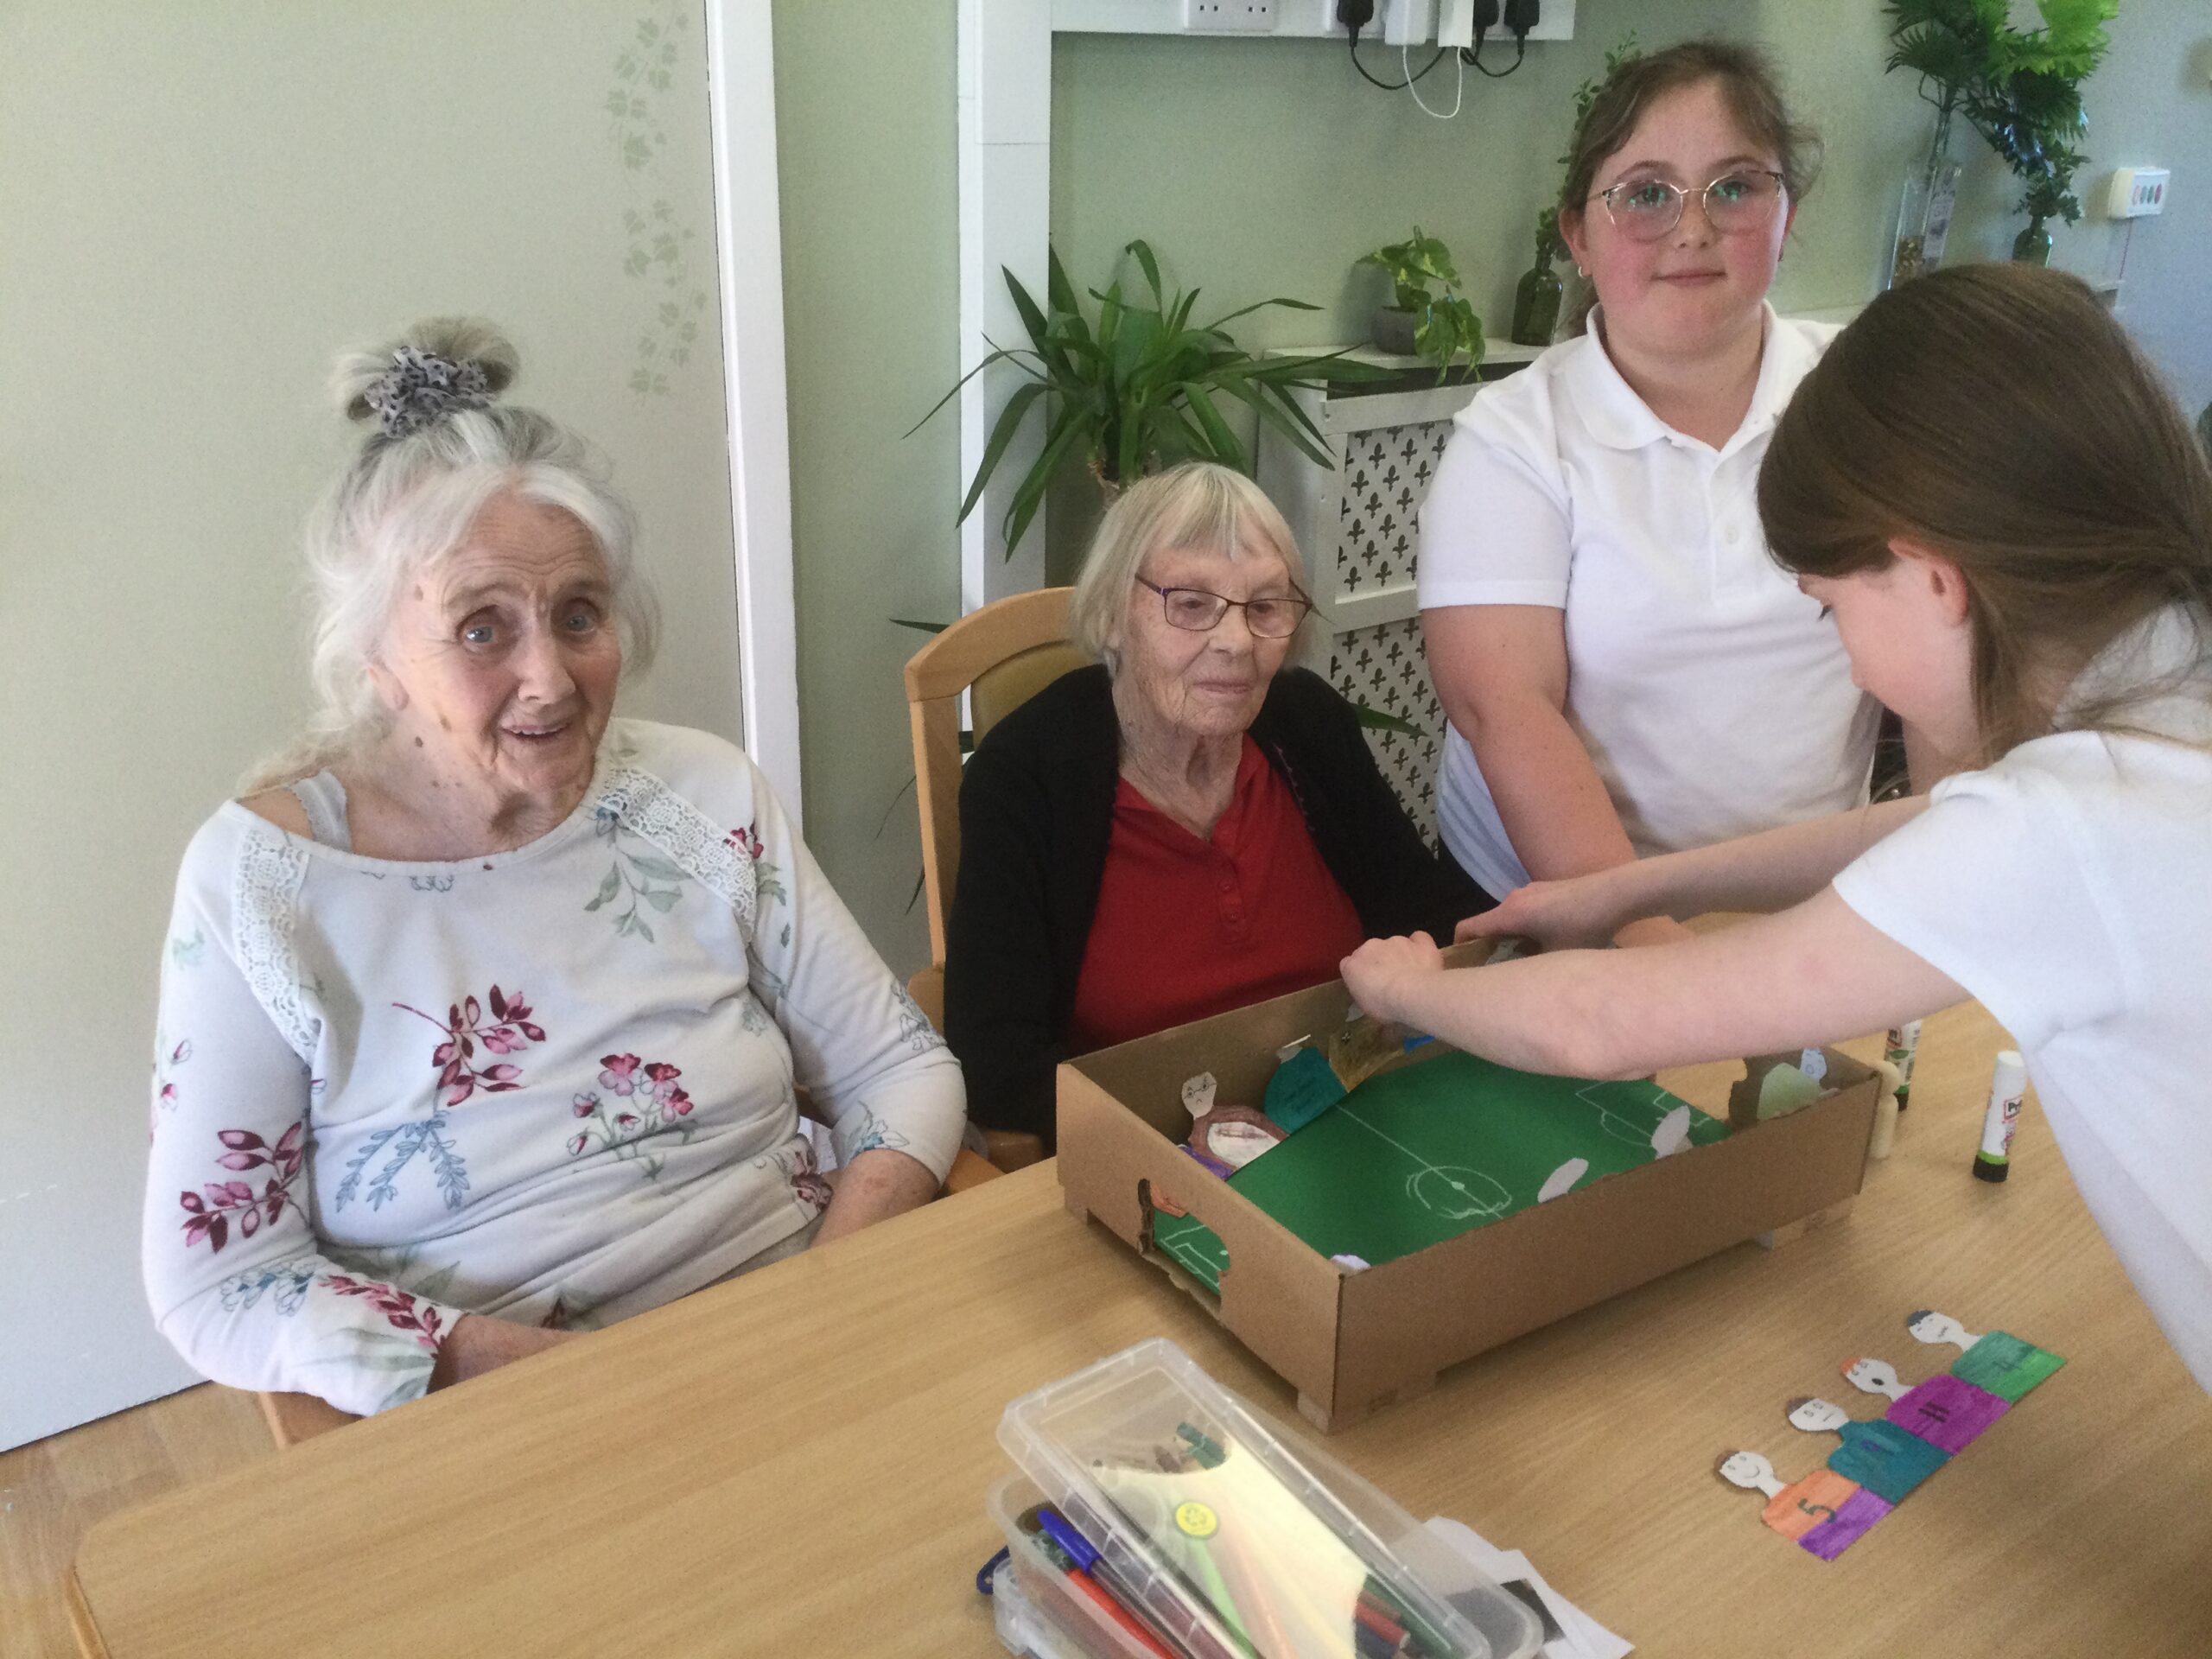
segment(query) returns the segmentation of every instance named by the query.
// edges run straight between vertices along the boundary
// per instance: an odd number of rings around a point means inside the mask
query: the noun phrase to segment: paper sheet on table
[[[1607,1630],[1550,1586],[1520,1550],[1500,1550],[1468,1526],[1451,1517],[1433,1516],[1426,1522],[1427,1529],[1503,1586],[1522,1581],[1532,1587],[1561,1633],[1547,1640],[1540,1650],[1541,1659],[1622,1659],[1634,1649],[1632,1644]]]

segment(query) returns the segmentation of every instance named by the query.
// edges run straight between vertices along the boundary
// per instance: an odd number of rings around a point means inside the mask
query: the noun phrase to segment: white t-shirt
[[[156,1325],[196,1368],[236,1388],[310,1391],[353,1413],[373,1413],[423,1393],[443,1337],[466,1312],[560,1328],[604,1324],[679,1297],[800,1238],[830,1198],[798,1117],[793,1084],[808,1086],[846,1160],[875,1147],[904,1150],[941,1179],[959,1146],[965,1106],[959,1067],[840,902],[748,758],[707,733],[620,719],[610,723],[588,794],[564,823],[522,849],[445,863],[385,861],[289,835],[233,801],[202,825],[183,859],[163,969],[143,1259]]]
[[[1768,308],[1759,378],[1742,426],[1719,451],[1662,423],[1620,376],[1593,332],[1552,347],[1523,371],[1481,391],[1461,414],[1422,510],[1418,590],[1422,610],[1467,605],[1531,605],[1563,608],[1569,670],[1567,710],[1639,856],[1698,846],[1849,808],[1865,799],[1879,709],[1855,688],[1837,632],[1770,558],[1756,510],[1755,480],[1774,425],[1792,393],[1838,330],[1834,325],[1781,320]],[[1438,798],[1445,844],[1473,878],[1499,897],[1529,880],[1466,741],[1455,728],[1447,734]]]
[[[2013,1035],[2078,1190],[2164,1332],[2202,1385],[2212,1391],[2212,747],[2134,737],[2063,732],[2021,744],[1993,766],[1939,783],[1923,815],[1878,843],[1835,878],[1835,889],[1859,916],[1972,992]],[[2183,613],[2170,610],[2116,644],[2091,671],[2097,683],[2186,665],[2196,643]],[[2198,664],[2193,696],[2174,696],[2130,715],[2131,722],[2212,747],[2212,676]]]

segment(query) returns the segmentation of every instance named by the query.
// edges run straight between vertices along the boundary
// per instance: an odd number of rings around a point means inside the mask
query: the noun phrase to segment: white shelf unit
[[[1446,722],[1426,665],[1416,597],[1417,517],[1457,414],[1478,393],[1478,383],[1339,394],[1294,394],[1322,434],[1335,464],[1325,467],[1263,429],[1257,451],[1256,480],[1285,514],[1304,556],[1306,585],[1320,612],[1302,659],[1348,697],[1420,728],[1419,738],[1370,729],[1366,735],[1384,776],[1425,837],[1434,836],[1433,791]],[[1483,361],[1485,371],[1520,366],[1538,354],[1537,348],[1492,345]],[[1359,350],[1350,355],[1387,366],[1418,369],[1421,360]]]

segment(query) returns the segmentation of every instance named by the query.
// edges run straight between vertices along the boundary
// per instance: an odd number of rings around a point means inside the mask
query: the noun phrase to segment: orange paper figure
[[[1757,1452],[1739,1451],[1724,1456],[1714,1466],[1722,1478],[1735,1486],[1761,1492],[1769,1499],[1762,1513],[1763,1522],[1823,1560],[1833,1560],[1891,1510],[1891,1504],[1825,1465],[1786,1485],[1780,1481],[1769,1460]]]

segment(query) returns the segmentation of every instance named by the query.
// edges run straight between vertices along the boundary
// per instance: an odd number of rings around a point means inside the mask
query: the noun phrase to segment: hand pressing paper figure
[[[1715,1465],[1715,1472],[1732,1485],[1763,1493],[1769,1500],[1761,1516],[1764,1522],[1823,1560],[1832,1560],[1891,1510],[1891,1504],[1825,1465],[1796,1482],[1783,1485],[1769,1460],[1758,1452],[1740,1450],[1723,1456]]]
[[[1840,1436],[1842,1444],[1827,1456],[1829,1470],[1853,1481],[1893,1506],[1949,1459],[1949,1453],[1885,1419],[1866,1421],[1852,1419],[1840,1407],[1821,1398],[1803,1397],[1789,1402],[1788,1421],[1808,1433],[1833,1433]]]
[[[2009,1408],[2006,1402],[1949,1373],[1938,1374],[1909,1389],[1902,1384],[1893,1367],[1877,1358],[1862,1357],[1847,1361],[1840,1369],[1847,1379],[1863,1392],[1884,1395],[1892,1402],[1885,1414],[1886,1420],[1951,1454],[1960,1452]]]
[[[1914,1338],[1925,1344],[1955,1345],[1963,1351],[1949,1368],[1951,1374],[2009,1402],[2016,1402],[2063,1366],[2065,1359],[1999,1330],[1978,1336],[1966,1331],[1957,1319],[1935,1310],[1918,1310],[1908,1317],[1907,1326]]]

